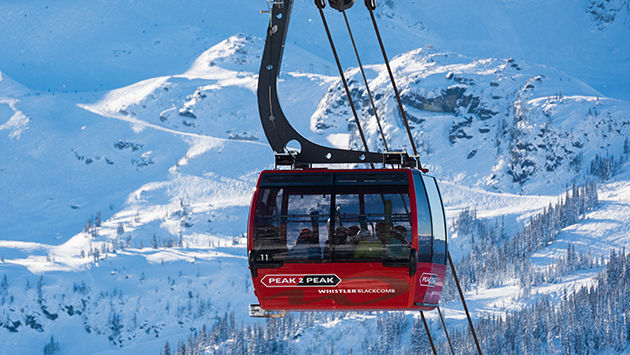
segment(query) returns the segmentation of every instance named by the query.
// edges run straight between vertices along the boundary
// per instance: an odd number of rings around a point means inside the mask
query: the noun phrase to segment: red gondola
[[[440,194],[435,179],[415,169],[351,170],[308,169],[304,170],[277,170],[263,171],[260,175],[250,210],[248,234],[249,261],[256,295],[263,310],[318,310],[433,309],[438,303],[444,279],[447,247],[445,219]]]
[[[410,157],[404,152],[378,153],[336,149],[318,145],[301,136],[289,123],[282,111],[277,95],[277,81],[293,0],[271,1],[269,26],[258,81],[258,103],[262,126],[276,158],[276,166],[291,166],[293,170],[268,170],[260,174],[250,210],[248,226],[248,255],[255,293],[260,303],[250,309],[253,316],[269,316],[268,311],[307,310],[373,310],[384,309],[407,310],[430,310],[438,305],[446,269],[447,247],[446,227],[442,202],[436,181],[433,177],[424,174],[417,157]],[[397,169],[313,169],[311,164],[335,164],[339,163],[398,165]],[[350,0],[334,3],[340,11],[354,2]],[[297,142],[302,149],[298,152],[286,149],[290,142]],[[324,0],[315,0],[323,19]],[[371,10],[372,1],[366,0],[366,5]],[[344,79],[347,95],[351,96]]]

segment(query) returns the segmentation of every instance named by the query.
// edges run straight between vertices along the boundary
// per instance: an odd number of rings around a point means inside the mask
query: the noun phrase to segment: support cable
[[[423,311],[420,311],[421,318],[424,324],[424,325],[429,341],[434,355],[437,355],[437,352],[433,341],[431,335],[428,324],[426,321]]]
[[[447,252],[448,259],[453,276],[456,283],[457,287],[467,318],[479,355],[482,355],[482,353],[476,333],[468,310],[462,290],[460,286],[459,280],[456,273],[455,267],[449,252]]]
[[[385,150],[389,152],[389,150],[384,133],[377,111],[373,98],[365,73],[358,51],[356,45],[354,38],[345,10],[342,12],[355,54],[363,80],[364,81],[369,98],[374,114]]]
[[[452,355],[455,355],[450,338],[444,320],[442,313],[439,306],[437,308],[436,306],[439,316],[440,320],[446,336],[450,351]]]
[[[360,56],[358,52],[354,38],[345,10],[341,11],[343,15],[349,35],[359,67],[369,98],[374,114],[384,147],[386,151],[389,151],[388,145],[384,133],[384,131],[381,124],[373,98],[365,73]],[[401,193],[401,199],[406,212],[406,213],[410,213],[406,202],[402,194]],[[394,167],[392,164],[392,168]]]
[[[376,20],[374,15],[372,6],[369,4],[371,0],[366,0],[366,7],[368,8],[373,26],[378,40],[381,51],[390,79],[397,101],[400,112],[403,119],[408,136],[411,145],[415,156],[417,157],[418,153],[410,128],[401,99],[398,89],[396,85],[392,70],[387,56]],[[419,166],[419,169],[425,171],[418,162]]]
[[[340,63],[334,43],[332,39],[328,25],[323,12],[323,6],[322,2],[316,0],[315,3],[318,9],[330,44],[341,79],[352,111],[358,128],[358,130],[366,152],[369,152],[369,148],[361,126],[359,118],[355,108],[355,106],[351,96],[351,93],[346,80],[344,74],[342,67]],[[373,169],[375,168],[373,163],[369,163]]]

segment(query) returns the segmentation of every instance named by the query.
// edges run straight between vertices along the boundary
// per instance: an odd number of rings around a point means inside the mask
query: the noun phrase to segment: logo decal
[[[267,287],[336,287],[342,280],[335,274],[314,275],[296,274],[289,274],[277,275],[269,274],[262,277],[261,283]]]
[[[420,284],[421,286],[425,286],[432,287],[436,285],[438,278],[437,274],[429,273],[423,273],[420,278]]]

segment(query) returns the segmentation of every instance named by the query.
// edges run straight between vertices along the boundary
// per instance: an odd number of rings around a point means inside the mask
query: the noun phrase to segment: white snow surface
[[[173,344],[226,312],[234,311],[238,322],[260,322],[247,317],[247,304],[256,303],[247,266],[245,232],[249,205],[258,171],[272,167],[273,158],[259,123],[256,96],[257,75],[268,17],[258,14],[266,2],[175,1],[37,2],[6,1],[0,4],[0,182],[0,277],[7,276],[7,293],[0,293],[0,354],[39,354],[53,335],[64,353],[158,353],[167,340]],[[376,12],[424,164],[439,177],[449,224],[463,208],[474,207],[481,218],[493,220],[503,217],[511,234],[519,230],[528,218],[559,199],[596,154],[619,155],[630,128],[630,41],[630,12],[627,1],[614,1],[593,11],[589,1],[536,1],[486,0],[474,2],[385,1]],[[319,144],[358,147],[357,135],[316,10],[309,0],[296,0],[279,86],[283,109],[298,131]],[[630,246],[630,169],[626,163],[621,173],[600,186],[600,205],[582,221],[564,229],[554,242],[531,257],[533,264],[544,268],[566,253],[569,242],[579,250],[606,257],[611,250]],[[390,145],[410,150],[370,24],[361,5],[348,12],[353,27],[369,30],[355,32]],[[327,11],[334,36],[373,150],[382,148],[341,18]],[[536,298],[521,298],[517,280],[506,280],[503,286],[467,294],[473,316],[519,309]],[[374,314],[357,314],[305,331],[301,342],[314,341],[316,331],[327,335],[346,334],[357,342],[374,329],[360,326]],[[533,288],[531,294],[560,295],[560,291],[590,283],[597,270],[572,274],[557,282]],[[444,304],[448,324],[464,324],[463,312],[458,304]],[[449,248],[456,259],[467,253],[468,236],[455,235]],[[517,134],[519,145],[507,146],[507,134]],[[350,342],[340,343],[340,352],[360,345]],[[579,168],[570,162],[581,156]],[[15,333],[8,329],[19,320]]]

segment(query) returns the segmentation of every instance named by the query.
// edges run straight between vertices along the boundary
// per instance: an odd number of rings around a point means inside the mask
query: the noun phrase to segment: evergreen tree
[[[46,344],[43,351],[45,355],[53,355],[57,353],[60,350],[59,343],[54,340],[54,336],[51,336],[50,341],[50,342]]]
[[[98,211],[96,217],[94,221],[94,226],[97,227],[101,227],[102,223],[102,220],[101,213],[102,212]]]
[[[169,341],[167,341],[162,352],[160,353],[163,355],[172,355],[171,352],[170,346],[168,342]]]
[[[8,280],[6,275],[7,274],[3,275],[2,281],[0,284],[0,294],[4,294],[4,295],[8,294]]]

